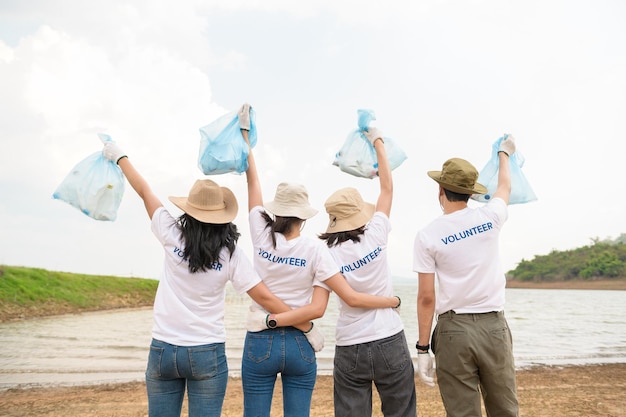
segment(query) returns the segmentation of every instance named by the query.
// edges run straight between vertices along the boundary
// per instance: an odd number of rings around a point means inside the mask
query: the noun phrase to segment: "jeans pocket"
[[[271,354],[272,342],[272,336],[248,332],[246,339],[246,352],[247,358],[253,362],[258,363],[262,362],[270,358]]]
[[[377,347],[386,364],[387,368],[394,371],[402,370],[410,363],[410,355],[405,341],[400,339],[396,339],[385,343],[382,343]]]
[[[315,362],[316,359],[315,352],[311,345],[305,336],[295,336],[295,339],[299,347],[302,359],[306,362],[311,363]]]
[[[347,373],[356,370],[358,362],[359,345],[353,345],[349,346],[336,346],[335,350],[334,361],[334,366],[343,372]]]
[[[199,379],[211,378],[218,374],[219,366],[219,353],[216,345],[209,345],[211,346],[191,347],[187,348],[188,352],[192,377]]]
[[[161,370],[161,366],[163,355],[164,349],[162,348],[151,345],[149,351],[146,375],[149,378],[160,378],[162,374]]]

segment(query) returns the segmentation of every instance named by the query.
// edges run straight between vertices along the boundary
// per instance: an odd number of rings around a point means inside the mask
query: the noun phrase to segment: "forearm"
[[[358,308],[367,308],[371,309],[378,308],[395,308],[399,306],[400,302],[399,297],[391,296],[392,297],[374,295],[358,292],[351,288],[343,276],[339,272],[332,277],[323,282],[328,286],[347,304],[351,307]]]
[[[423,274],[425,273],[418,273],[419,285],[417,297],[417,310],[418,332],[418,345],[425,346],[429,344],[436,304],[436,299],[433,273]]]
[[[377,153],[378,169],[378,173],[380,185],[380,192],[376,206],[376,210],[384,213],[388,216],[390,216],[393,194],[393,183],[391,170],[388,159],[385,146],[383,140],[375,140],[374,146]]]
[[[248,161],[248,168],[246,171],[246,175],[248,191],[248,208],[249,212],[253,207],[259,206],[263,204],[262,197],[262,191],[255,160],[248,138],[248,131],[242,129],[242,134],[249,148]]]
[[[309,331],[312,325],[309,321],[322,317],[325,312],[330,294],[327,290],[316,285],[313,289],[313,292],[310,304],[282,313],[271,316],[277,321],[278,326],[292,326],[304,331]]]
[[[510,164],[509,157],[506,153],[501,151],[502,152],[498,152],[499,163],[498,176],[498,181],[496,191],[494,194],[494,198],[497,197],[503,199],[507,203],[508,203],[511,191],[511,185]]]

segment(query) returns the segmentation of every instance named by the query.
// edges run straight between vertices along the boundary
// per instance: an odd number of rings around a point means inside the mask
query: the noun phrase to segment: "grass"
[[[158,281],[150,279],[89,275],[50,271],[42,269],[14,266],[0,265],[0,322],[42,316],[108,309],[151,306],[154,299]]]

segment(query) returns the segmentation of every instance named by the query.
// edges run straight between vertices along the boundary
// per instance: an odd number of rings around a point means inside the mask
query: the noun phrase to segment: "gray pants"
[[[481,393],[488,417],[518,417],[519,411],[516,390],[515,370],[512,349],[512,336],[503,312],[494,312],[478,314],[459,314],[449,311],[439,316],[433,335],[433,350],[435,354],[437,379],[444,406],[448,417],[481,417]]]
[[[366,417],[372,415],[372,381],[376,386],[380,397],[383,415],[387,417],[416,417],[416,396],[414,378],[414,368],[404,333],[403,331],[393,336],[375,341],[349,346],[336,346],[334,360],[334,408],[336,417]]]

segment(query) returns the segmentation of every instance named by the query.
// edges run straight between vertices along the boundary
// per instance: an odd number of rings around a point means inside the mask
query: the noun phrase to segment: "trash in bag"
[[[75,166],[65,178],[53,194],[53,198],[63,201],[75,207],[91,218],[104,221],[114,221],[117,216],[117,212],[123,196],[125,182],[123,173],[117,164],[107,159],[103,155],[101,150],[90,155]],[[110,136],[103,134],[97,134],[103,143],[111,140]]]
[[[518,150],[509,157],[511,180],[511,193],[509,199],[509,204],[521,204],[536,201],[537,197],[521,169],[526,161],[524,157]],[[471,199],[484,203],[488,202],[492,197],[496,190],[498,181],[499,163],[498,151],[501,143],[509,134],[505,134],[493,143],[491,158],[479,174],[478,182],[486,187],[488,192],[482,195],[472,194]]]
[[[372,110],[362,109],[357,110],[358,118],[358,129],[350,132],[340,150],[336,153],[333,165],[338,166],[340,170],[347,173],[358,177],[373,178],[378,175],[378,164],[376,152],[373,146],[365,136],[363,132],[367,131],[371,121],[376,120],[375,114]],[[390,166],[392,170],[401,165],[403,161],[407,159],[406,153],[397,145],[394,139],[388,137],[384,137],[385,146]]]
[[[205,175],[214,175],[228,173],[232,172],[237,173],[244,173],[248,168],[248,155],[249,151],[240,129],[237,111],[226,114],[217,119],[206,126],[200,128],[201,139],[200,143],[198,161],[198,166]],[[257,130],[255,120],[255,111],[250,107],[250,129],[248,135],[251,147],[255,147],[257,140]]]

